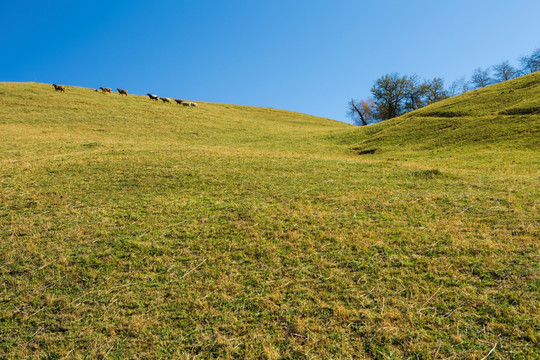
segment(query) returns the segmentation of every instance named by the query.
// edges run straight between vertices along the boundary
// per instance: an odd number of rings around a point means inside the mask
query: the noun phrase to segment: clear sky
[[[372,0],[190,0],[164,1],[114,0],[106,1],[30,0],[26,1],[2,1],[0,9],[0,81],[30,81],[90,87],[125,88],[136,94],[154,93],[163,96],[195,100],[280,108],[346,121],[345,110],[348,99],[368,97],[374,80],[387,73],[416,74],[423,78],[441,76],[447,84],[462,76],[470,77],[476,67],[486,67],[508,60],[516,66],[518,56],[529,54],[540,45],[540,0],[455,0],[451,1],[421,0]]]

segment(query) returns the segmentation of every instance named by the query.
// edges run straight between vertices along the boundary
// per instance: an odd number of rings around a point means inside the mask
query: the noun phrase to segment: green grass
[[[152,102],[141,96],[104,95],[89,89],[68,87],[65,93],[55,93],[50,85],[0,83],[0,358],[262,358],[279,359],[326,358],[409,359],[482,358],[497,344],[491,359],[532,359],[540,357],[539,124],[540,73],[462,95],[378,125],[358,128],[330,120],[279,110],[199,102],[199,110]]]

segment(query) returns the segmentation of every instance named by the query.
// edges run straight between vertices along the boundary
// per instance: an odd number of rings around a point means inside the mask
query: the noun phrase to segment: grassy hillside
[[[0,358],[338,358],[391,359],[483,358],[495,347],[491,359],[540,358],[539,177],[538,112],[525,110],[538,107],[538,74],[451,99],[391,121],[361,129],[330,120],[278,110],[199,102],[200,109],[184,108],[138,96],[105,95],[89,89],[68,87],[65,93],[55,93],[51,85],[0,83]],[[374,154],[357,154],[375,148]]]
[[[361,130],[346,131],[344,135],[335,136],[339,142],[354,144],[357,151],[376,150],[377,154],[385,153],[398,158],[419,158],[423,160],[432,159],[436,161],[450,157],[451,167],[460,159],[459,166],[507,168],[512,166],[505,160],[515,160],[511,154],[528,150],[540,151],[540,72],[532,74],[477,90],[436,103],[405,115]],[[536,165],[528,161],[534,159],[524,156],[520,159],[525,161],[524,168]],[[511,155],[508,159],[500,156]]]

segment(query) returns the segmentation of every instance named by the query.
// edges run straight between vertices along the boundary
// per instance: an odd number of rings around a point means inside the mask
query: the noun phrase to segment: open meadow
[[[482,359],[493,349],[490,359],[539,359],[540,351],[540,73],[536,73],[452,98],[382,123],[361,128],[330,120],[282,110],[200,102],[198,109],[151,101],[148,97],[100,93],[90,89],[67,86],[65,93],[55,92],[50,84],[0,82],[0,359],[23,358],[136,358],[401,359]]]

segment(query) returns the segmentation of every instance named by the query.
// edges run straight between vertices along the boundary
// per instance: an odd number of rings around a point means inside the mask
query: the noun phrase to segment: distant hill
[[[122,96],[115,92],[107,93],[79,87],[67,86],[65,92],[55,92],[52,85],[33,83],[0,83],[0,124],[4,124],[4,131],[26,128],[34,135],[33,140],[51,141],[49,132],[53,131],[59,136],[67,139],[63,146],[77,146],[90,140],[117,146],[136,144],[143,147],[152,143],[175,144],[175,146],[232,148],[241,149],[312,152],[324,153],[327,146],[336,147],[318,139],[323,135],[352,127],[338,121],[282,110],[227,104],[210,103],[198,101],[198,108],[183,107],[175,104],[152,101],[146,96],[134,95]],[[29,140],[21,139],[23,143]]]

